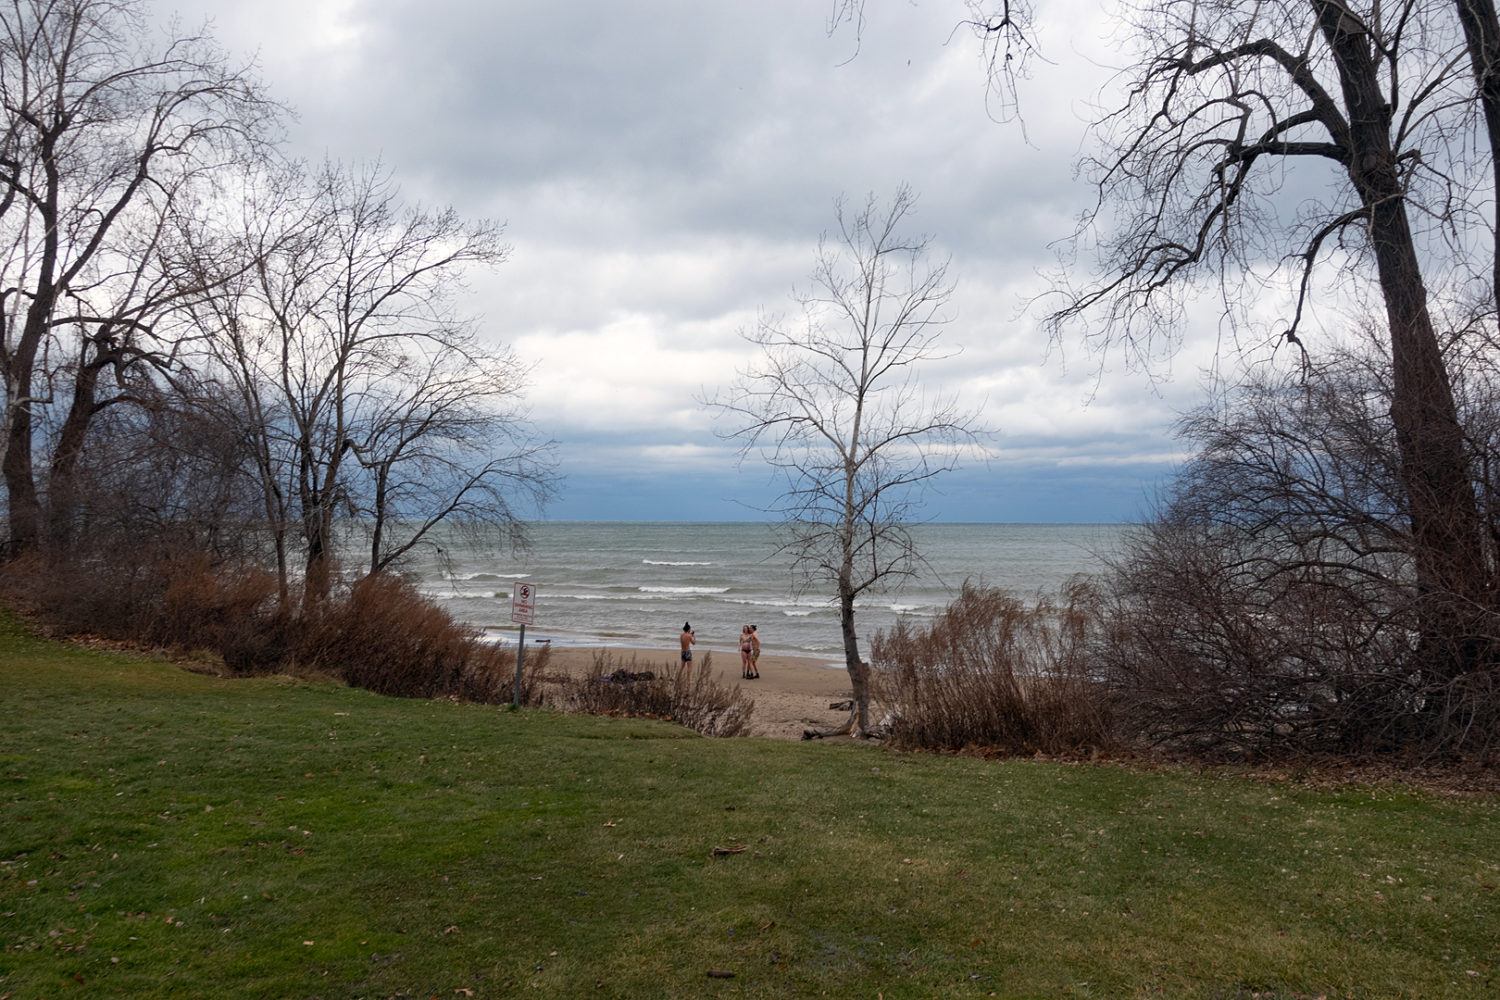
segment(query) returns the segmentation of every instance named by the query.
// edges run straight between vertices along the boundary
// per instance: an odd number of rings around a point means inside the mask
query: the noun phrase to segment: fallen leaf
[[[716,846],[712,848],[711,853],[714,856],[723,856],[741,853],[748,850],[748,845],[740,844],[725,846]]]

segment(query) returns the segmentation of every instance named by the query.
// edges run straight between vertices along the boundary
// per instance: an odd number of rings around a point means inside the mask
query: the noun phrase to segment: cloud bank
[[[1052,63],[1040,63],[1021,96],[1025,127],[988,118],[981,56],[970,36],[956,29],[961,3],[873,4],[864,35],[827,31],[826,11],[800,0],[737,4],[516,2],[512,0],[272,0],[229,7],[198,0],[176,5],[186,25],[210,17],[214,34],[232,51],[255,53],[269,89],[299,112],[291,144],[306,157],[384,162],[410,199],[505,222],[514,254],[496,273],[471,276],[472,305],[488,338],[510,345],[533,366],[529,408],[541,432],[558,440],[566,483],[548,517],[570,519],[730,519],[757,516],[776,491],[765,469],[738,460],[697,400],[730,381],[753,357],[740,335],[763,312],[785,311],[812,267],[818,237],[833,224],[835,198],[888,197],[904,182],[919,195],[913,222],[948,257],[958,285],[944,341],[962,355],[923,371],[925,386],[956,393],[998,431],[987,462],[955,473],[927,510],[939,520],[1121,520],[1140,515],[1152,488],[1179,458],[1170,433],[1175,414],[1199,396],[1197,370],[1211,355],[1184,355],[1153,379],[1121,370],[1069,343],[1050,344],[1028,303],[1045,290],[1055,241],[1067,236],[1091,192],[1072,178],[1091,99],[1108,78],[1108,47],[1091,4],[1050,3],[1039,36]]]

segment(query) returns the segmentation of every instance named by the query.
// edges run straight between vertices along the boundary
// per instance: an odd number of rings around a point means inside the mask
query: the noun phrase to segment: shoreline
[[[528,653],[538,649],[595,651],[600,650],[675,658],[678,654],[676,649],[656,641],[624,635],[569,633],[547,630],[539,636],[528,625],[527,646]],[[842,650],[824,653],[801,649],[791,649],[780,655],[792,660],[805,661],[841,673],[845,672]],[[465,624],[479,632],[482,641],[515,649],[520,631],[514,626]],[[715,658],[732,657],[738,663],[738,650],[733,644],[715,645],[701,643],[695,646],[695,658],[711,651]]]
[[[758,680],[745,680],[739,675],[740,659],[735,650],[695,649],[694,669],[702,669],[705,654],[713,654],[707,662],[712,679],[725,687],[742,689],[755,704],[751,728],[753,737],[800,740],[805,729],[828,730],[847,720],[848,710],[831,710],[828,704],[852,697],[848,673],[820,659],[799,654],[763,652],[758,665],[762,678]],[[619,645],[580,646],[548,644],[548,670],[580,675],[592,665],[596,656],[609,655],[614,665],[635,671],[676,670],[681,664],[679,650],[663,648],[642,648]],[[535,648],[528,642],[528,654]]]

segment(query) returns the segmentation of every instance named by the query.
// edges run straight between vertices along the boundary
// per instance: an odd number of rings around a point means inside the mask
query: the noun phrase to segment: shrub
[[[148,588],[143,580],[145,567],[137,565],[129,575],[101,572],[99,566],[78,564],[50,565],[34,554],[4,564],[4,584],[7,600],[25,612],[39,618],[52,630],[65,634],[92,634],[114,639],[137,638],[141,620],[140,608]]]
[[[1097,662],[1115,692],[1121,723],[1132,739],[1167,750],[1209,759],[1260,759],[1472,752],[1482,755],[1495,746],[1500,727],[1493,672],[1476,670],[1449,677],[1425,668],[1417,600],[1397,579],[1304,551],[1285,530],[1248,532],[1235,526],[1156,523],[1141,530],[1115,565],[1105,614],[1110,641],[1098,647]]]
[[[1087,669],[1087,648],[1096,626],[1093,591],[1082,584],[1069,589],[1062,605],[1045,598],[1030,607],[997,589],[965,584],[959,597],[929,627],[919,628],[904,616],[890,632],[878,632],[871,646],[877,699],[892,709],[891,741],[905,749],[997,751],[1012,754],[1063,754],[1114,747],[1107,689]]]
[[[494,704],[514,700],[515,653],[483,642],[475,630],[454,621],[448,613],[399,577],[376,573],[361,579],[304,614],[304,633],[295,652],[299,664],[323,670],[352,685],[385,695],[421,698],[447,697],[465,701]],[[540,703],[538,676],[545,667],[549,652],[540,650],[523,679],[522,701],[527,704]]]
[[[1488,538],[1465,541],[1461,556],[1450,559],[1438,534],[1413,532],[1410,483],[1403,477],[1400,445],[1388,421],[1392,396],[1382,339],[1365,349],[1341,350],[1296,372],[1260,371],[1185,419],[1180,433],[1195,454],[1168,485],[1155,514],[1117,557],[1109,583],[1108,642],[1098,652],[1134,738],[1205,758],[1405,755],[1490,757],[1500,746],[1500,604],[1495,547],[1500,540],[1500,410],[1495,403],[1500,380],[1492,349],[1466,358],[1459,367],[1461,415],[1475,457],[1473,489],[1489,519]]]
[[[149,641],[168,647],[206,647],[221,650],[230,636],[240,633],[246,623],[265,625],[275,616],[272,607],[277,591],[275,576],[258,567],[242,565],[215,565],[207,555],[189,554],[165,560],[155,569],[161,598],[154,604],[153,613],[144,630]]]
[[[558,696],[561,709],[589,714],[654,718],[672,721],[710,737],[748,736],[754,703],[745,693],[719,684],[710,677],[711,652],[698,665],[665,663],[660,669],[642,669],[635,656],[626,664],[617,663],[611,651],[597,651],[585,676],[565,679]]]
[[[12,598],[24,596],[25,606],[56,630],[178,649],[206,649],[221,653],[227,645],[244,644],[248,624],[253,623],[256,632],[263,631],[272,616],[275,577],[254,566],[236,562],[218,564],[202,553],[162,550],[143,558],[137,554],[46,562],[33,558],[6,566],[5,585]]]
[[[185,651],[206,650],[219,655],[230,675],[246,676],[292,669],[320,670],[353,686],[400,697],[443,697],[482,703],[505,703],[515,698],[515,652],[482,642],[476,631],[457,622],[403,579],[376,573],[335,591],[327,600],[306,608],[280,606],[275,575],[251,564],[215,561],[203,553],[160,553],[144,559],[138,551],[114,555],[50,563],[39,560],[14,561],[5,568],[6,593],[55,630]],[[540,676],[549,654],[542,649],[529,664],[520,696],[527,705],[541,703]]]

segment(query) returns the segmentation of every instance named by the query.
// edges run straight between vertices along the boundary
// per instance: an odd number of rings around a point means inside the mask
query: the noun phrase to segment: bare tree
[[[41,418],[51,407],[67,407],[51,473],[63,497],[90,421],[106,407],[133,398],[130,379],[171,352],[156,335],[155,323],[183,284],[160,280],[162,221],[210,175],[231,158],[245,159],[248,144],[262,136],[276,114],[245,70],[233,68],[205,36],[174,36],[157,46],[147,37],[140,0],[8,0],[0,10],[0,97],[6,113],[0,138],[0,371],[4,374],[3,463],[11,551],[34,549],[42,539],[44,498],[33,461]],[[113,386],[101,396],[100,376],[114,373]]]
[[[1474,89],[1450,5],[1419,0],[1357,8],[1337,0],[1285,0],[1251,7],[1223,0],[1166,0],[1140,10],[1137,34],[1154,46],[1136,68],[1127,105],[1103,126],[1105,156],[1092,162],[1102,196],[1096,232],[1104,278],[1083,287],[1064,286],[1065,303],[1051,316],[1055,329],[1101,316],[1100,340],[1147,358],[1182,326],[1184,300],[1205,278],[1221,289],[1230,319],[1266,302],[1254,283],[1284,260],[1288,304],[1278,339],[1299,346],[1319,273],[1355,285],[1372,274],[1390,332],[1390,419],[1397,445],[1404,512],[1411,526],[1411,565],[1423,597],[1428,668],[1452,676],[1488,660],[1485,618],[1494,605],[1495,552],[1483,529],[1450,375],[1433,313],[1413,216],[1436,237],[1468,225],[1463,195],[1470,187],[1466,115]],[[1281,196],[1288,178],[1303,180],[1297,200]],[[1328,198],[1300,197],[1318,184],[1328,185]],[[1346,265],[1366,258],[1369,270]]]
[[[1399,469],[1399,449],[1387,415],[1393,392],[1382,331],[1358,349],[1333,351],[1309,372],[1275,373],[1263,368],[1183,421],[1182,431],[1197,455],[1174,480],[1157,517],[1133,537],[1114,567],[1107,634],[1113,637],[1094,657],[1128,711],[1121,718],[1149,740],[1206,754],[1233,752],[1261,754],[1490,751],[1500,739],[1500,709],[1490,671],[1450,675],[1428,669],[1423,644],[1424,596],[1410,570],[1411,534]],[[1454,370],[1463,389],[1461,418],[1477,455],[1486,460],[1495,453],[1494,360],[1472,355]],[[1500,620],[1491,617],[1486,641],[1500,640]]]
[[[196,384],[188,373],[159,388],[156,398],[138,405],[110,408],[98,416],[87,447],[80,453],[74,473],[79,483],[75,514],[85,526],[67,555],[68,564],[111,567],[110,577],[145,570],[163,557],[184,556],[206,559],[210,565],[248,565],[261,562],[261,533],[254,490],[247,490],[248,442],[235,425],[216,418],[213,411],[229,402],[211,399],[219,391],[214,384]]]
[[[400,356],[392,370],[379,378],[380,395],[371,399],[354,451],[365,473],[353,501],[357,520],[369,528],[369,573],[376,573],[391,566],[424,541],[439,524],[457,525],[479,534],[504,533],[524,521],[519,503],[538,510],[553,496],[555,476],[551,442],[535,438],[518,403],[525,387],[526,368],[510,353],[482,350],[471,337],[450,330],[438,351]]]
[[[857,601],[868,592],[895,584],[915,571],[919,557],[909,530],[926,484],[954,466],[979,435],[975,416],[960,410],[952,397],[924,395],[917,384],[920,365],[949,356],[937,343],[953,288],[944,262],[929,262],[930,239],[906,237],[900,230],[914,206],[914,195],[904,185],[884,207],[872,196],[851,213],[841,199],[836,206],[837,236],[820,240],[811,289],[795,296],[802,315],[796,325],[770,316],[744,335],[760,356],[726,393],[707,402],[740,426],[729,435],[742,442],[742,460],[757,454],[783,478],[787,487],[771,510],[780,516],[787,537],[782,546],[809,584],[833,583],[838,604],[845,663],[853,686],[854,704],[849,721],[838,732],[868,733],[869,676],[861,657],[855,619]]]
[[[295,510],[285,466],[290,450],[289,417],[266,358],[271,349],[264,320],[265,311],[258,294],[259,269],[254,262],[268,258],[286,221],[273,206],[262,207],[253,197],[243,204],[247,234],[228,254],[196,253],[199,268],[213,272],[201,282],[213,288],[212,294],[196,298],[188,307],[193,323],[204,335],[199,369],[211,390],[195,396],[192,404],[241,443],[245,459],[243,488],[252,496],[262,536],[269,544],[268,559],[274,566],[278,588],[278,608],[290,608],[291,557],[295,534]],[[291,175],[277,175],[274,190],[280,193],[296,189]]]
[[[364,519],[372,528],[370,571],[386,567],[443,520],[466,518],[513,526],[518,522],[513,503],[523,497],[540,504],[552,492],[553,468],[547,443],[534,441],[517,405],[525,372],[512,355],[484,350],[454,301],[467,268],[495,266],[509,254],[496,223],[464,221],[451,209],[435,211],[403,207],[389,178],[376,166],[357,173],[329,163],[309,177],[294,171],[262,184],[268,197],[248,212],[255,268],[211,283],[222,291],[195,309],[221,377],[234,387],[234,416],[245,418],[286,599],[290,534],[302,548],[305,594],[314,603],[328,593],[336,548],[336,519]]]
[[[1080,281],[1070,259],[1055,286],[1062,300],[1049,317],[1054,334],[1081,329],[1093,344],[1147,366],[1176,351],[1189,327],[1189,310],[1208,289],[1220,295],[1222,329],[1296,349],[1308,377],[1328,377],[1309,351],[1312,309],[1335,293],[1353,301],[1371,291],[1384,306],[1386,403],[1370,425],[1391,438],[1389,495],[1340,499],[1341,526],[1383,524],[1399,554],[1383,570],[1411,577],[1406,626],[1423,638],[1412,654],[1397,642],[1383,650],[1424,675],[1417,686],[1434,695],[1415,699],[1434,720],[1451,715],[1445,694],[1485,681],[1500,654],[1495,619],[1500,607],[1500,537],[1495,532],[1488,447],[1472,416],[1461,420],[1462,359],[1493,348],[1500,283],[1500,23],[1492,0],[1274,0],[1250,5],[1226,0],[1140,0],[1121,9],[1142,55],[1124,76],[1124,102],[1096,125],[1103,152],[1085,162],[1100,196],[1070,249],[1096,249],[1100,279]],[[1297,432],[1308,450],[1308,479],[1284,469],[1257,479],[1267,523],[1277,527],[1327,513],[1322,481],[1314,476],[1322,444],[1305,424]],[[1029,9],[1005,0],[966,0],[968,23],[984,37],[992,87],[1014,84],[1012,47],[1027,36]],[[1308,564],[1283,539],[1254,557],[1263,571],[1280,552],[1284,580]],[[1210,479],[1185,479],[1180,488],[1220,497],[1230,467],[1214,463]],[[1200,540],[1164,523],[1159,552],[1181,539],[1190,564]],[[864,0],[837,0],[832,21],[862,24]],[[1254,457],[1270,469],[1299,448],[1283,443]],[[1260,575],[1244,574],[1246,600],[1264,598]],[[1261,393],[1257,419],[1270,428],[1266,400],[1285,405],[1287,396]],[[1271,433],[1241,439],[1276,442]],[[1200,551],[1223,543],[1217,533]]]

